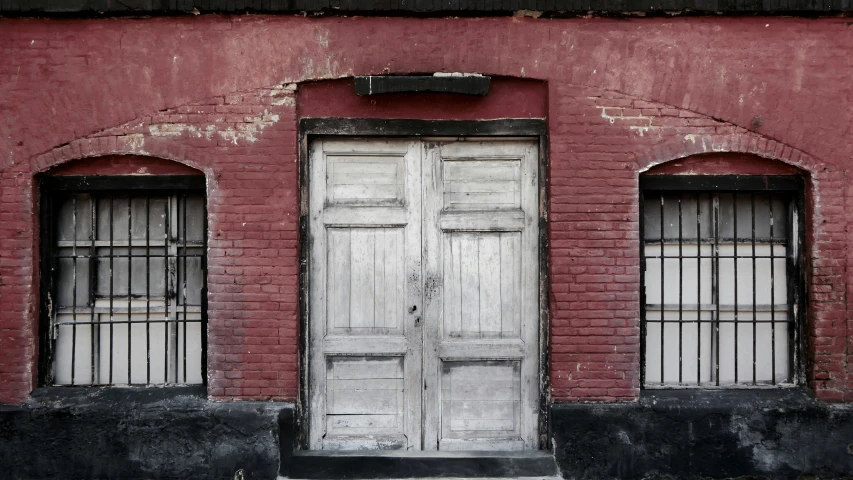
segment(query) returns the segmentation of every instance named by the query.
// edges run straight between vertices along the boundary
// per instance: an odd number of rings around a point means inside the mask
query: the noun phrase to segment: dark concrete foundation
[[[446,458],[438,468],[427,464],[434,459],[363,456],[339,459],[337,464],[317,453],[304,453],[294,457],[296,422],[295,406],[287,403],[257,402],[220,403],[207,400],[203,389],[189,388],[107,389],[55,388],[36,391],[26,405],[0,407],[0,479],[138,479],[269,480],[298,473],[311,477],[340,463],[347,475],[369,470],[379,476],[416,472],[403,470],[421,461],[425,476],[448,471]],[[565,479],[721,479],[725,478],[780,479],[853,479],[853,405],[830,405],[814,400],[799,390],[724,391],[686,391],[646,392],[639,402],[623,404],[552,404],[550,411],[550,427],[558,464]],[[506,474],[478,467],[467,474]]]
[[[638,403],[609,405],[599,404],[554,404],[551,408],[551,434],[556,447],[557,460],[565,479],[642,479],[647,478],[702,479],[714,478],[823,479],[838,478],[853,479],[853,406],[834,406],[815,401],[801,391],[783,390],[737,391],[685,391],[646,392]]]
[[[0,478],[11,480],[24,479],[138,479],[273,480],[279,471],[280,447],[288,452],[282,459],[287,460],[292,450],[294,426],[293,404],[258,402],[221,403],[207,401],[203,388],[90,389],[80,388],[52,388],[35,392],[27,405],[0,407]]]

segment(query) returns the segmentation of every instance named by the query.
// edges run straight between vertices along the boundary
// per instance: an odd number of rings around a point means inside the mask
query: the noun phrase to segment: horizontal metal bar
[[[787,258],[785,254],[773,255],[748,255],[744,256],[740,255],[736,256],[732,255],[715,255],[711,253],[708,253],[703,255],[665,255],[661,256],[655,255],[646,255],[645,258],[650,259],[700,259],[704,260],[723,259],[739,259],[743,260],[760,259],[772,259],[783,260]]]
[[[77,307],[60,307],[56,309],[57,315],[66,314],[109,314],[111,310],[109,307],[90,307],[79,306]],[[167,312],[167,307],[162,305],[153,306],[141,306],[131,307],[129,310],[131,314],[159,313],[163,313]],[[129,309],[125,306],[114,305],[112,309],[112,314],[127,314]],[[194,305],[186,304],[187,312],[194,313],[200,313],[202,309],[201,305]],[[114,298],[114,302],[120,302],[126,300],[126,296],[119,298]]]
[[[774,310],[778,312],[783,312],[788,310],[788,304],[778,304],[774,305],[768,304],[740,304],[736,305],[732,304],[691,304],[683,303],[681,304],[663,304],[663,311],[677,311],[681,310],[686,311],[717,311],[719,306],[719,312],[732,312],[737,311],[741,313],[746,313],[746,311],[767,312]],[[650,310],[661,311],[661,304],[646,304],[646,309]]]
[[[58,248],[68,248],[75,247],[79,248],[96,247],[112,247],[116,248],[123,247],[146,248],[147,247],[156,248],[162,248],[167,245],[165,241],[146,240],[144,237],[139,239],[125,240],[114,240],[111,242],[108,240],[97,240],[93,242],[89,240],[63,240],[55,242]],[[186,240],[186,247],[201,248],[204,246],[204,240]],[[184,247],[184,242],[181,238],[180,240],[172,240],[168,243],[173,244],[177,241],[181,242],[180,248]]]
[[[161,253],[137,254],[129,254],[115,253],[114,251],[113,255],[97,255],[99,254],[91,255],[82,254],[74,255],[54,255],[53,258],[59,259],[64,258],[71,259],[76,258],[81,259],[90,258],[99,259],[101,258],[106,259],[111,258],[115,259],[132,258],[156,258],[161,259],[165,258],[169,259],[178,258],[203,258],[205,254],[165,254]],[[781,258],[783,257],[777,256],[774,258]]]
[[[160,324],[171,323],[175,324],[198,323],[204,322],[202,319],[184,319],[180,320],[174,319],[163,319],[159,320],[144,320],[132,321],[125,320],[99,321],[101,322],[93,321],[63,322],[58,322],[54,325],[58,326],[90,325],[102,325],[104,326],[122,324],[129,324],[142,325],[159,323]]]
[[[787,238],[783,237],[770,238],[768,237],[756,237],[755,241],[756,247],[760,246],[779,245],[786,245]],[[731,237],[718,237],[718,244],[722,246],[729,244],[752,244],[752,237],[741,237],[737,238]],[[716,239],[712,238],[703,238],[699,241],[694,237],[684,237],[682,242],[683,246],[688,246],[700,244],[703,245],[714,245]],[[660,236],[655,237],[647,237],[643,239],[644,244],[660,245],[661,241]],[[679,245],[679,240],[677,237],[671,238],[664,237],[663,243],[668,244]]]
[[[717,320],[705,319],[666,319],[662,320],[658,319],[647,319],[646,323],[662,323],[679,325],[679,322],[686,324],[690,323],[707,324],[716,325],[714,324],[726,323],[750,325],[754,323],[757,324],[793,324],[794,320],[781,319],[767,320],[762,320],[758,319],[754,320],[750,319],[741,319],[737,320],[731,319],[721,319]]]

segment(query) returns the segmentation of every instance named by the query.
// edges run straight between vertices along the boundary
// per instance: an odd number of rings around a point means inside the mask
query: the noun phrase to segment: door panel
[[[422,337],[418,320],[422,312],[409,308],[421,305],[421,152],[419,143],[406,140],[318,140],[311,145],[309,199],[311,256],[309,321],[310,419],[310,444],[312,449],[419,449],[421,444],[421,401]]]
[[[518,306],[520,298],[520,268],[519,255],[521,239],[521,232],[457,232],[451,231],[444,235],[443,244],[444,268],[443,274],[444,312],[443,337],[448,338],[518,338],[520,334],[520,314]]]
[[[349,335],[383,335],[403,333],[402,319],[398,312],[404,311],[404,257],[405,231],[402,227],[378,228],[327,228],[327,256],[328,260],[327,289],[329,296],[327,316],[327,332],[332,334]]]
[[[424,448],[432,450],[483,449],[535,449],[539,390],[538,339],[538,159],[536,143],[529,141],[460,141],[425,144],[424,185],[424,256],[426,281],[425,296],[424,370],[425,394]]]

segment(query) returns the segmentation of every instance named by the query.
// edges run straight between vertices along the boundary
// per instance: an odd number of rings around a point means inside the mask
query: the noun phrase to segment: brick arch
[[[205,175],[202,171],[183,163],[154,156],[140,155],[108,155],[104,156],[96,156],[73,160],[59,164],[40,174],[50,176],[68,176],[72,175],[87,176],[120,175]]]
[[[736,153],[753,155],[767,159],[779,161],[816,177],[827,168],[824,163],[816,159],[807,153],[775,140],[750,132],[743,133],[727,134],[685,135],[670,141],[657,144],[648,151],[637,155],[638,166],[641,173],[668,162],[692,156],[713,153]]]
[[[208,176],[212,173],[212,167],[196,160],[188,153],[186,148],[176,142],[169,142],[139,133],[99,137],[84,137],[55,148],[38,156],[32,162],[32,173],[48,173],[56,169],[61,169],[79,160],[121,156],[133,156],[139,158],[146,158],[164,160],[178,163]]]
[[[767,158],[752,154],[729,152],[713,152],[689,156],[655,165],[641,174],[641,176],[656,175],[796,175],[807,177],[808,173],[793,165],[776,160]]]

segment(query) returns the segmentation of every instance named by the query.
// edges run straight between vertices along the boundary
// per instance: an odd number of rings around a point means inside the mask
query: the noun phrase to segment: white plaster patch
[[[266,108],[262,113],[256,116],[246,117],[246,121],[242,123],[232,124],[216,123],[200,127],[194,125],[182,123],[170,123],[149,125],[149,133],[155,137],[175,137],[187,134],[197,138],[213,139],[214,135],[218,135],[222,139],[239,146],[239,141],[256,142],[260,134],[264,129],[277,123],[280,119],[280,115],[271,113]],[[292,96],[284,98],[293,101]]]
[[[130,134],[118,137],[118,140],[123,141],[129,148],[131,152],[136,153],[146,153],[144,149],[145,144],[145,140],[144,135],[140,133]]]
[[[639,136],[643,136],[651,130],[661,128],[652,124],[654,117],[642,115],[629,116],[619,115],[608,115],[606,112],[608,108],[612,109],[621,108],[619,107],[597,106],[595,107],[601,109],[601,116],[609,121],[610,124],[615,124],[617,120],[631,121],[633,123],[642,123],[639,125],[628,125],[629,129],[636,132]]]
[[[167,123],[165,124],[154,124],[149,126],[149,133],[155,137],[169,137],[180,136],[185,133],[194,137],[199,138],[204,137],[209,140],[211,139],[216,130],[216,125],[208,125],[202,129],[193,125],[181,123]]]
[[[290,83],[292,84],[287,84],[271,89],[270,94],[275,100],[272,101],[271,105],[278,106],[295,106],[295,96],[297,88],[296,84]]]

